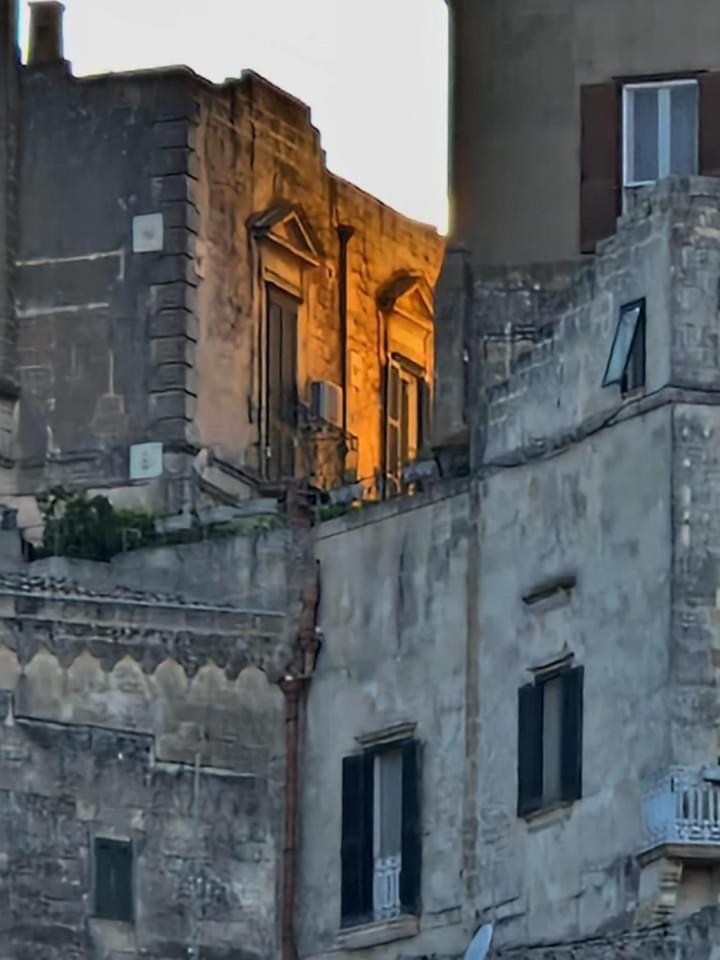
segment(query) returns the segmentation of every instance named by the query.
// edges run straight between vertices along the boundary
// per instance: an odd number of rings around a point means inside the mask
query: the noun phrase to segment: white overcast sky
[[[236,76],[250,67],[309,104],[322,137],[330,168],[406,214],[444,228],[446,219],[447,18],[445,0],[181,0],[65,0],[65,52],[77,75],[182,63],[214,81]],[[21,0],[21,30],[27,29],[27,5]]]

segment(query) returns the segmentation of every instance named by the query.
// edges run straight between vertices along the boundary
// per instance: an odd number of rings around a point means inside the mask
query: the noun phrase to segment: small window
[[[624,133],[624,184],[628,187],[646,185],[668,175],[692,175],[698,172],[698,121],[699,107],[698,84],[694,79],[669,82],[625,85],[623,93]]]
[[[620,384],[623,393],[629,393],[645,384],[646,349],[646,301],[642,299],[622,306],[602,384],[604,387],[614,384]]]
[[[94,848],[95,883],[94,888],[94,915],[99,918],[132,923],[134,918],[133,899],[133,851],[131,842],[104,838],[96,838]]]
[[[519,689],[518,761],[518,816],[525,816],[561,802],[570,802],[581,798],[582,764],[582,719],[583,667],[566,667],[537,677],[534,682]]]
[[[421,860],[419,809],[418,744],[413,739],[404,742],[370,749],[345,758],[343,764],[342,846],[341,855],[342,883],[341,921],[344,928],[375,920],[383,920],[419,912]]]

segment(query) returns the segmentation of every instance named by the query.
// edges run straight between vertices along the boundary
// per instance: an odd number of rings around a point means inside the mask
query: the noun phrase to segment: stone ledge
[[[419,932],[419,918],[414,915],[405,915],[395,919],[370,923],[341,931],[337,937],[337,945],[339,949],[358,950],[416,936]]]

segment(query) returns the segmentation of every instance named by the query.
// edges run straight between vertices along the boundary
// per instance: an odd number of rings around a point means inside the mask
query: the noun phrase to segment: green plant
[[[100,495],[90,497],[84,492],[71,492],[57,487],[39,500],[45,523],[43,546],[45,555],[100,561],[108,561],[118,553],[146,545],[155,539],[155,527],[153,518],[145,512],[138,510],[114,508],[108,499]]]

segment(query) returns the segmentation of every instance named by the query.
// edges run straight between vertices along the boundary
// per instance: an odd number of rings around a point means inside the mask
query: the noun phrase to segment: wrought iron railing
[[[400,916],[400,885],[401,857],[397,855],[383,859],[376,858],[374,866],[373,902],[374,920],[391,919]]]

